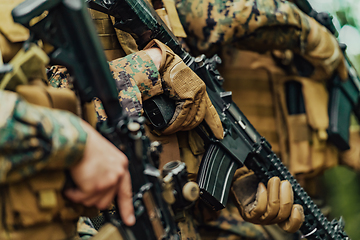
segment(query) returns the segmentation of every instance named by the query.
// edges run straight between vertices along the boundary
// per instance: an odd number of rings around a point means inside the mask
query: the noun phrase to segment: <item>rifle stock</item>
[[[145,1],[139,0],[114,0],[110,1],[94,0],[88,0],[89,6],[102,11],[115,17],[116,21],[114,26],[134,34],[140,47],[145,45],[149,40],[156,38],[169,46],[174,52],[180,56],[183,60],[205,83],[207,87],[207,92],[221,119],[225,133],[224,140],[215,139],[204,121],[197,129],[207,146],[207,151],[202,161],[198,175],[198,181],[201,191],[201,198],[217,210],[223,208],[226,204],[232,178],[236,169],[244,165],[253,170],[260,180],[266,184],[271,177],[276,176],[283,180],[289,180],[292,185],[294,193],[294,202],[303,205],[305,216],[305,221],[300,230],[307,239],[349,239],[343,229],[342,222],[333,221],[329,222],[316,205],[301,187],[276,155],[272,152],[270,144],[262,137],[250,123],[245,116],[231,99],[231,92],[225,92],[221,87],[222,79],[215,65],[221,61],[217,56],[207,60],[204,56],[195,59],[186,52],[149,4]]]
[[[107,121],[99,125],[98,131],[126,154],[129,160],[129,169],[131,176],[133,195],[133,202],[136,220],[135,226],[129,227],[125,225],[118,214],[112,215],[106,214],[107,221],[114,225],[120,233],[122,239],[126,240],[147,239],[153,240],[164,239],[178,240],[179,238],[177,226],[173,219],[172,212],[162,196],[160,172],[153,166],[150,149],[150,140],[145,136],[144,117],[132,118],[128,117],[119,103],[117,89],[95,29],[87,8],[83,0],[26,0],[13,10],[12,14],[15,21],[30,29],[33,42],[39,39],[52,45],[55,49],[49,55],[52,62],[66,66],[75,78],[74,84],[82,102],[90,102],[95,96],[101,100],[108,117]],[[110,229],[106,233],[114,232]],[[98,239],[105,239],[98,235]]]

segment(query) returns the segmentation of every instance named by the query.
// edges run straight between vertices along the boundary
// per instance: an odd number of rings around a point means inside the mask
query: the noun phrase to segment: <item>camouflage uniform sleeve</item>
[[[160,75],[150,56],[149,56],[143,51],[139,51],[121,58],[119,58],[109,62],[109,66],[114,79],[115,79],[118,92],[119,101],[129,116],[141,116],[142,112],[142,100],[145,100],[159,94],[163,93]],[[49,79],[50,85],[55,88],[68,88],[73,89],[73,84],[69,74],[65,68],[60,66],[54,66],[48,71],[51,71],[51,75]],[[96,113],[99,121],[104,121],[107,117],[100,99],[96,98],[94,100]]]
[[[116,83],[119,93],[119,99],[123,108],[124,108],[129,115],[141,115],[142,111],[142,100],[145,100],[159,94],[163,93],[163,90],[159,73],[155,65],[149,56],[144,51],[140,51],[115,60],[109,63],[113,77],[116,81]]]
[[[301,52],[305,50],[307,44],[306,40],[310,30],[309,17],[302,12],[292,3],[282,0],[238,0],[226,1],[204,0],[177,0],[177,8],[181,21],[188,33],[188,43],[192,48],[197,49],[202,52],[216,51],[218,46],[222,45],[233,44],[238,48],[262,52],[274,49],[290,49]]]
[[[82,156],[86,142],[87,134],[80,125],[80,119],[71,113],[37,106],[30,104],[23,100],[15,93],[4,91],[0,91],[0,130],[0,184],[21,179],[45,169],[60,169],[68,167],[76,163]]]
[[[54,65],[47,71],[49,71],[48,75],[50,75],[49,78],[49,85],[55,88],[66,88],[74,91],[74,87],[73,84],[72,79],[66,68],[63,66],[58,65]]]

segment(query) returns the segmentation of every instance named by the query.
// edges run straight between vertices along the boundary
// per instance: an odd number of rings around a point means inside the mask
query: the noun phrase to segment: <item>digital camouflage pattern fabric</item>
[[[50,85],[55,88],[67,88],[73,90],[74,90],[73,84],[69,74],[66,68],[58,65],[54,65],[56,66],[52,66],[48,71],[49,80],[48,80]]]
[[[129,116],[140,116],[142,113],[142,101],[159,94],[163,93],[159,72],[149,56],[144,51],[140,51],[121,58],[116,59],[110,62],[109,63],[110,70],[116,82],[116,84],[119,94],[119,100],[121,105]],[[49,82],[52,87],[57,88],[66,88],[73,89],[73,86],[70,75],[66,69],[66,68],[59,66],[54,66],[49,70],[50,74]],[[94,101],[96,111],[99,121],[104,121],[107,117],[100,99],[95,98]]]
[[[90,219],[86,217],[80,217],[77,223],[77,229],[78,235],[76,239],[74,240],[85,240],[90,239],[99,232],[94,228],[94,227]]]
[[[161,84],[159,72],[149,56],[145,52],[141,51],[109,62],[110,69],[114,79],[115,79],[119,94],[119,101],[129,116],[140,116],[142,113],[142,101],[159,94],[163,92]],[[96,98],[95,105],[99,120],[105,120],[106,116],[102,106],[100,100]]]
[[[208,220],[211,221],[198,221],[199,223],[198,230],[200,234],[202,240],[267,240],[273,239],[268,235],[267,231],[262,227],[264,226],[257,225],[244,221],[240,215],[238,210],[235,206],[230,200],[225,208],[220,211],[216,213],[216,217]]]
[[[187,41],[193,51],[197,51],[210,53],[214,53],[220,45],[234,44],[237,48],[258,51],[264,51],[275,48],[280,49],[295,49],[303,52],[307,44],[306,40],[310,30],[309,23],[306,16],[293,4],[287,1],[281,0],[233,0],[229,1],[213,0],[177,0],[177,8],[181,21],[185,28],[188,34]]]
[[[0,184],[21,179],[34,174],[44,169],[62,169],[70,166],[77,162],[81,158],[85,145],[87,135],[80,124],[80,120],[74,115],[67,112],[40,107],[30,104],[23,100],[15,93],[4,91],[0,91],[0,113],[0,180]]]

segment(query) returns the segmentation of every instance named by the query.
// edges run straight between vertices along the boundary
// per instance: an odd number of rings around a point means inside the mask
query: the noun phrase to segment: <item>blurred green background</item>
[[[321,177],[323,181],[323,193],[326,197],[326,202],[331,206],[330,219],[343,217],[345,221],[345,230],[351,239],[355,240],[360,239],[360,173],[343,166],[340,166],[326,171],[323,177]],[[359,73],[360,71],[360,0],[308,0],[316,11],[326,11],[333,15],[333,21],[339,33],[338,40],[347,45],[347,53],[351,61]]]

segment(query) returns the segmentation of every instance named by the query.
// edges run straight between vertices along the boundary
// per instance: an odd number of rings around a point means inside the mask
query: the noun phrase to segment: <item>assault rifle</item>
[[[338,43],[346,60],[346,66],[348,70],[348,77],[347,81],[342,81],[337,73],[333,75],[332,79],[328,80],[329,100],[328,110],[329,116],[329,128],[327,129],[329,141],[333,143],[339,150],[347,150],[350,148],[349,141],[349,137],[350,117],[353,112],[358,121],[360,121],[360,79],[356,71],[351,64],[345,52],[346,48],[346,44]],[[332,34],[337,35],[336,29],[332,21],[332,16],[326,12],[318,12],[313,9],[307,0],[294,0],[293,2],[306,14],[313,18],[328,29]],[[288,104],[288,109],[290,114],[304,113],[307,110],[300,106],[304,105],[302,97],[301,86],[297,83],[290,82],[287,86]],[[309,77],[312,74],[313,68],[310,63],[296,55],[294,61],[294,62],[301,76]],[[297,92],[297,95],[292,93]]]
[[[131,227],[126,226],[118,215],[106,214],[108,220],[119,230],[121,235],[116,239],[137,240],[148,239],[152,240],[165,239],[178,240],[179,238],[177,226],[173,219],[169,206],[163,198],[159,171],[153,166],[154,152],[149,151],[151,147],[149,139],[145,136],[144,123],[145,117],[130,118],[124,112],[119,102],[117,88],[111,73],[93,23],[83,0],[27,0],[15,8],[12,13],[15,21],[30,29],[31,33],[31,41],[37,42],[39,38],[55,48],[49,55],[53,63],[66,66],[75,78],[75,85],[82,102],[90,102],[97,96],[102,102],[108,118],[99,126],[98,131],[126,154],[129,160],[129,169],[131,176],[133,195],[133,202],[136,219],[135,225]],[[101,238],[100,233],[94,238],[101,239],[115,239],[110,236]]]
[[[197,129],[206,144],[206,152],[202,160],[198,175],[198,181],[201,191],[201,198],[216,210],[223,208],[226,204],[231,183],[235,170],[244,165],[253,170],[259,179],[266,184],[271,177],[276,176],[283,180],[289,180],[292,185],[294,193],[294,202],[303,206],[305,215],[305,221],[300,229],[304,237],[308,239],[350,239],[343,230],[342,222],[333,221],[329,222],[319,209],[278,158],[273,152],[269,143],[257,132],[237,106],[233,102],[231,98],[231,92],[224,91],[222,87],[222,78],[216,68],[216,64],[220,63],[220,58],[215,56],[208,60],[205,56],[194,58],[182,48],[180,44],[147,1],[139,0],[87,0],[89,7],[100,11],[115,17],[115,27],[129,32],[135,37],[140,48],[154,38],[158,39],[170,47],[205,83],[207,87],[207,92],[221,119],[224,129],[224,140],[217,140],[204,121]],[[164,96],[156,98],[151,98],[151,103],[147,105],[153,108],[143,110],[159,115],[163,112],[161,107],[165,105]],[[163,116],[153,116],[154,114],[147,114],[155,126],[162,127],[168,120]]]

